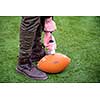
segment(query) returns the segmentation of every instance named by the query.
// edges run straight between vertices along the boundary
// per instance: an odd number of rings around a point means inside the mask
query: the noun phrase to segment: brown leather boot
[[[27,76],[33,79],[40,80],[46,80],[48,78],[46,74],[43,72],[37,69],[35,65],[33,65],[31,61],[23,59],[20,59],[19,61],[19,65],[18,63],[16,70],[18,70],[16,71]]]

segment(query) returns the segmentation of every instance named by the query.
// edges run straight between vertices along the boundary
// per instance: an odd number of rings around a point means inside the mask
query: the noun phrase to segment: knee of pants
[[[35,32],[40,24],[41,24],[40,20],[40,16],[23,16],[21,21],[20,30],[22,32]]]

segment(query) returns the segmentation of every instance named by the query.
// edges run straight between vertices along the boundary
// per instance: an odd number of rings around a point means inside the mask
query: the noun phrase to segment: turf
[[[100,81],[100,17],[92,16],[76,16],[78,17],[70,16],[69,17],[63,16],[57,16],[54,18],[57,24],[57,28],[58,28],[56,32],[54,32],[54,35],[56,39],[57,43],[57,49],[56,51],[66,55],[70,57],[71,59],[71,64],[66,68],[64,72],[57,74],[48,74],[48,79],[44,81],[37,80],[33,80],[24,76],[25,75],[18,74],[15,69],[16,67],[18,51],[19,37],[19,30],[21,17],[17,16],[12,16],[2,17],[4,16],[0,17],[0,82],[3,83],[20,83],[18,82],[25,83],[99,83]]]

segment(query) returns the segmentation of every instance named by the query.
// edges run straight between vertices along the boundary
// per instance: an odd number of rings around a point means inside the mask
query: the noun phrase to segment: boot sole
[[[42,77],[44,78],[36,77],[32,77],[21,71],[17,68],[16,69],[17,72],[26,76],[29,78],[36,80],[45,80],[49,78],[47,77]]]

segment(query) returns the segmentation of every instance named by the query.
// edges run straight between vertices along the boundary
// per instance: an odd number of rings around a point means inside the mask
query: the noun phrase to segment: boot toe
[[[49,78],[48,77],[46,74],[46,73],[43,72],[34,67],[32,69],[32,74],[33,72],[32,76],[36,78],[45,79]]]

